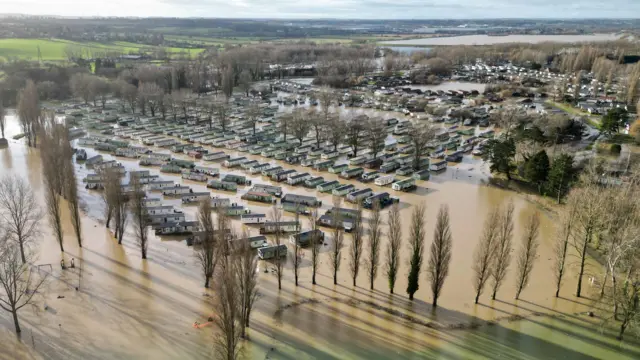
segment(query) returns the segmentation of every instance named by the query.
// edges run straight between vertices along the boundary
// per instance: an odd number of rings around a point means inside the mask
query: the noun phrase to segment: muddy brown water
[[[366,272],[363,267],[356,289],[351,286],[347,251],[351,240],[347,234],[338,285],[333,285],[327,246],[322,249],[317,286],[312,285],[308,249],[304,253],[299,287],[295,287],[289,257],[282,290],[278,290],[275,275],[264,271],[267,264],[259,263],[259,296],[249,332],[251,338],[244,343],[244,355],[251,359],[291,359],[506,358],[550,359],[633,358],[640,353],[636,346],[622,346],[610,340],[603,341],[597,333],[598,325],[579,314],[594,307],[589,300],[577,299],[571,295],[575,288],[574,274],[569,274],[562,290],[563,299],[554,299],[551,246],[554,232],[554,220],[542,214],[539,257],[529,283],[518,302],[514,301],[513,265],[496,301],[490,301],[487,289],[478,306],[473,304],[474,295],[471,283],[471,260],[485,216],[490,208],[506,201],[514,201],[516,229],[514,244],[519,247],[522,226],[530,214],[538,210],[534,204],[513,193],[482,185],[488,173],[486,166],[471,160],[451,169],[427,182],[421,181],[416,193],[391,194],[400,196],[405,245],[402,251],[402,264],[395,295],[389,295],[383,266],[379,271],[374,290],[369,290]],[[102,223],[102,203],[97,192],[85,190],[81,181],[88,171],[83,165],[76,165],[83,208],[84,247],[78,248],[67,211],[64,206],[65,253],[61,254],[45,219],[42,223],[43,236],[39,240],[39,263],[41,271],[50,273],[45,297],[36,306],[23,309],[20,314],[23,331],[22,338],[16,340],[8,313],[0,312],[0,359],[36,358],[61,359],[203,359],[213,357],[212,327],[194,329],[194,320],[204,323],[211,314],[211,292],[202,287],[203,281],[192,251],[180,237],[162,238],[152,236],[148,260],[142,261],[133,234],[127,231],[123,245],[118,245]],[[409,258],[406,241],[412,208],[419,203],[427,204],[427,229],[425,265],[438,207],[446,203],[450,209],[454,241],[451,268],[436,311],[430,307],[431,298],[424,270],[420,275],[420,288],[413,303],[409,301],[405,292]],[[9,148],[0,150],[0,174],[14,174],[28,179],[41,199],[42,179],[38,151],[28,148],[20,141],[10,140]],[[279,184],[285,193],[310,194],[323,199],[323,211],[331,206],[331,197],[312,190]],[[151,172],[164,178],[186,183],[196,191],[206,191],[204,184],[181,180],[178,175],[160,174],[158,167],[150,167]],[[164,198],[163,202],[183,208],[189,219],[195,219],[195,207],[181,206],[178,200]],[[241,202],[240,197],[249,187],[239,187],[238,193],[211,192]],[[62,257],[68,262],[75,257],[76,268],[62,271],[59,264]],[[252,212],[268,213],[270,207],[256,203],[248,203]],[[20,131],[14,119],[10,115],[7,138]],[[118,158],[130,170],[138,168],[136,161]],[[252,177],[253,183],[272,183],[265,178]],[[590,264],[587,277],[599,270],[596,265]],[[259,233],[256,227],[246,227],[251,236]],[[332,180],[338,177],[323,171],[320,175]],[[243,227],[236,218],[234,225],[239,232]],[[222,168],[221,173],[243,173]],[[369,183],[376,193],[384,189]],[[318,173],[307,168],[296,168],[301,171]],[[87,149],[90,156],[97,152]]]

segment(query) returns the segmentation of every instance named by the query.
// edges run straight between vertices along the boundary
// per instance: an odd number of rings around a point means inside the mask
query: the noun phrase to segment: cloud
[[[308,1],[288,0],[112,0],[97,4],[84,0],[0,0],[3,4],[0,12],[9,13],[44,14],[74,16],[134,16],[199,17],[268,18],[290,18],[415,19],[474,18],[522,18],[619,17],[624,18],[640,14],[640,0],[609,0],[605,2],[600,0],[412,0],[314,0]]]

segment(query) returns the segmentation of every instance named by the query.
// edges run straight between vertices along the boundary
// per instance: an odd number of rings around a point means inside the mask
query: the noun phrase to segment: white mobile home
[[[244,224],[261,224],[266,222],[267,218],[268,217],[264,214],[259,214],[256,213],[252,214],[245,214],[241,215],[241,222]]]
[[[210,199],[210,193],[208,192],[194,192],[182,196],[181,200],[183,204],[196,203],[205,200]]]

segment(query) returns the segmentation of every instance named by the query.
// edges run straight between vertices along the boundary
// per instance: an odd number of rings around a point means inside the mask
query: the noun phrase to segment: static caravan
[[[248,214],[252,212],[248,209],[246,209],[242,206],[233,204],[232,205],[225,208],[226,214],[228,216],[240,216],[244,214]]]
[[[155,141],[153,145],[159,147],[167,147],[175,145],[178,141],[174,139],[165,139],[167,138],[156,141]]]
[[[369,160],[364,163],[364,167],[368,169],[376,169],[380,167],[382,165],[383,161],[382,159],[378,158],[370,160]]]
[[[416,183],[415,185],[416,180],[412,178],[408,178],[394,183],[392,185],[392,189],[398,191],[403,191],[407,192],[415,189],[416,187]]]
[[[146,158],[144,158],[139,161],[139,165],[142,166],[160,166],[165,164],[165,161],[158,159]]]
[[[335,164],[334,163],[332,160],[327,160],[325,161],[318,161],[314,163],[313,168],[314,170],[319,171],[323,171],[328,169]]]
[[[170,164],[177,166],[181,168],[187,169],[191,169],[195,167],[195,163],[191,161],[187,160],[176,159],[172,159],[170,162]]]
[[[249,201],[253,201],[267,203],[272,204],[277,202],[277,200],[274,196],[270,194],[265,192],[254,191],[250,191],[241,196],[241,199]]]
[[[267,218],[268,217],[264,214],[257,214],[253,213],[255,214],[245,214],[241,215],[241,222],[244,224],[261,224],[266,222]]]
[[[274,181],[281,182],[286,180],[291,176],[297,174],[296,170],[291,169],[289,170],[283,170],[275,174],[271,175],[271,179]]]
[[[261,174],[264,176],[266,176],[270,177],[275,174],[283,170],[284,169],[280,166],[273,166],[263,170]]]
[[[315,160],[313,158],[309,157],[306,158],[301,160],[301,166],[306,167],[312,166],[314,164]]]
[[[445,161],[450,162],[461,162],[463,158],[463,152],[461,151],[456,151],[450,154],[445,157]]]
[[[338,149],[337,148],[339,154],[348,154],[352,152],[352,150],[351,146],[345,145],[341,146],[339,146]]]
[[[213,208],[226,207],[230,206],[231,204],[231,202],[229,198],[226,198],[215,197],[211,198],[211,205]]]
[[[238,157],[236,158],[231,158],[224,161],[223,166],[230,168],[232,168],[238,166],[244,162],[248,160],[247,159],[246,157]]]
[[[170,164],[166,164],[161,166],[160,172],[164,173],[179,174],[182,172],[182,168],[176,165]]]
[[[116,145],[105,143],[99,143],[94,146],[95,150],[100,151],[109,152],[113,152],[118,148]]]
[[[379,177],[380,177],[380,173],[377,171],[372,171],[362,174],[362,175],[360,179],[361,182],[365,182],[365,183],[373,181]]]
[[[357,178],[361,176],[364,172],[363,168],[357,167],[359,168],[355,168],[343,170],[339,176],[342,178],[347,179]]]
[[[193,170],[194,172],[211,176],[218,176],[220,172],[218,168],[214,168],[201,166],[196,166]]]
[[[349,160],[349,164],[355,166],[364,164],[368,159],[369,161],[370,156],[366,155],[360,155],[362,156],[355,157]]]
[[[282,189],[281,187],[263,184],[256,184],[252,187],[252,191],[264,192],[272,195],[278,198],[282,196]]]
[[[274,234],[278,232],[280,233],[291,232],[298,232],[300,226],[298,222],[292,221],[284,221],[276,222],[268,221],[263,223],[260,229],[260,234]]]
[[[385,175],[387,176],[382,176],[375,179],[374,184],[380,186],[385,186],[390,184],[394,182],[395,180],[395,176],[393,175]]]
[[[267,260],[275,258],[277,256],[282,257],[286,257],[288,252],[288,248],[284,243],[279,245],[269,245],[258,248],[258,257],[262,260]]]
[[[248,171],[251,174],[257,174],[262,172],[262,171],[267,169],[271,167],[271,165],[267,163],[257,163],[250,167]]]
[[[181,175],[182,179],[196,181],[201,182],[205,182],[209,179],[208,178],[205,174],[198,173],[187,170],[183,170]]]
[[[322,205],[322,201],[319,201],[316,197],[307,196],[292,194],[287,194],[281,199],[281,203],[289,203],[300,204],[312,207],[318,207]]]
[[[172,181],[152,181],[147,184],[149,190],[153,191],[156,190],[163,190],[163,189],[175,187],[175,183]]]
[[[208,192],[194,192],[182,196],[181,200],[183,204],[187,204],[196,203],[205,200],[210,199],[210,193]]]
[[[380,209],[382,209],[389,205],[399,201],[399,199],[391,197],[388,193],[384,192],[382,193],[376,194],[366,198],[363,202],[363,207],[366,209],[373,209],[376,203],[379,205]]]
[[[192,191],[190,187],[186,186],[173,186],[175,187],[170,187],[162,189],[162,194],[166,196],[178,196],[190,193]]]
[[[323,177],[311,177],[304,182],[304,186],[308,188],[316,188],[316,186],[325,182]]]
[[[161,153],[150,153],[146,155],[148,158],[157,159],[164,161],[170,161],[171,159],[171,154]]]
[[[102,181],[103,179],[102,175],[93,173],[95,174],[88,174],[83,180],[83,182],[96,181]]]
[[[199,230],[199,223],[196,221],[184,221],[179,223],[168,223],[154,226],[155,235],[179,235],[190,234]]]
[[[185,219],[185,214],[183,213],[170,213],[168,214],[147,215],[147,217],[149,221],[152,225],[159,224],[171,223],[184,221]]]
[[[373,195],[373,191],[369,188],[358,190],[348,193],[346,197],[346,200],[353,203],[357,203],[366,198],[372,195]]]
[[[302,232],[295,234],[289,236],[289,242],[294,245],[297,244],[303,247],[307,246],[315,242],[316,244],[320,243],[320,244],[324,243],[325,236],[323,232],[318,229],[311,230]]]
[[[85,187],[86,189],[93,190],[103,189],[104,187],[102,180],[87,180],[85,179],[86,184]]]
[[[342,164],[338,165],[334,165],[330,167],[329,166],[328,172],[334,174],[338,174],[349,169],[349,166],[346,164]]]
[[[256,145],[249,149],[249,153],[253,155],[256,155],[261,154],[262,151],[265,150],[265,146],[257,145]]]
[[[332,190],[332,194],[336,196],[344,196],[351,192],[355,190],[355,186],[351,184],[347,184],[335,188]]]
[[[317,221],[317,225],[326,226],[332,228],[334,228],[335,217],[331,214],[325,214],[320,217]],[[347,218],[342,217],[337,219],[337,226],[343,228],[344,231],[349,232],[353,229],[353,221]]]
[[[230,159],[230,156],[223,152],[213,152],[215,153],[210,153],[206,154],[203,156],[203,160],[208,161],[221,161]]]
[[[331,151],[323,153],[320,157],[324,160],[331,160],[339,157],[340,155],[340,153],[338,152]]]
[[[380,170],[380,172],[384,173],[388,173],[393,172],[399,168],[400,168],[401,165],[398,163],[394,161],[391,161],[381,165]]]
[[[162,201],[161,198],[144,198],[143,200],[142,198],[143,206],[146,207],[155,207],[160,206],[162,205]]]
[[[233,192],[237,191],[237,184],[233,182],[224,182],[216,180],[210,180],[207,184],[207,188],[210,188],[216,190],[230,191]]]
[[[231,174],[226,174],[221,180],[224,182],[232,182],[237,184],[238,185],[251,185],[251,180],[248,179],[244,176],[237,175]]]
[[[240,165],[242,169],[247,170],[248,170],[252,167],[259,164],[259,161],[255,160],[251,160],[244,162]]]
[[[413,178],[417,180],[429,180],[430,178],[430,170],[428,169],[424,169],[416,172],[412,175]]]
[[[334,180],[335,181],[330,181],[322,183],[316,186],[316,190],[317,190],[324,193],[329,192],[341,185],[338,181]]]
[[[300,174],[296,174],[288,178],[287,181],[288,184],[293,186],[298,185],[304,182],[312,177],[310,174],[306,173],[302,173]]]
[[[268,245],[266,236],[262,235],[257,235],[259,236],[254,236],[246,238],[231,240],[229,240],[229,247],[232,251],[236,251],[241,250],[243,246],[248,245],[250,249],[258,249]]]
[[[152,145],[157,141],[167,139],[162,136],[153,136],[143,139],[142,143],[145,145]]]
[[[132,149],[128,148],[119,148],[115,150],[115,156],[130,158],[136,158],[140,157],[140,154],[136,151]],[[76,159],[78,159],[78,154],[76,154]]]
[[[414,171],[413,167],[411,166],[404,166],[396,170],[396,175],[405,176],[411,175]]]
[[[174,207],[170,205],[165,205],[167,206],[146,207],[143,210],[145,214],[150,215],[171,214],[178,212]]]
[[[438,161],[440,162],[431,163],[429,169],[429,170],[434,172],[441,171],[447,168],[447,161]]]

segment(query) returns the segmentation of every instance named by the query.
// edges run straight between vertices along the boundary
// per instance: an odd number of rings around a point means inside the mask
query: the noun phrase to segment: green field
[[[103,43],[93,42],[79,42],[57,39],[0,39],[0,59],[6,60],[11,58],[36,60],[38,57],[38,47],[43,61],[61,61],[66,60],[65,49],[70,46],[74,48],[80,48],[89,52],[107,52],[112,51],[126,54],[130,53],[149,52],[153,51],[155,47],[126,42],[107,42]],[[184,51],[193,55],[205,50],[203,49],[165,48],[169,53],[178,53]]]

